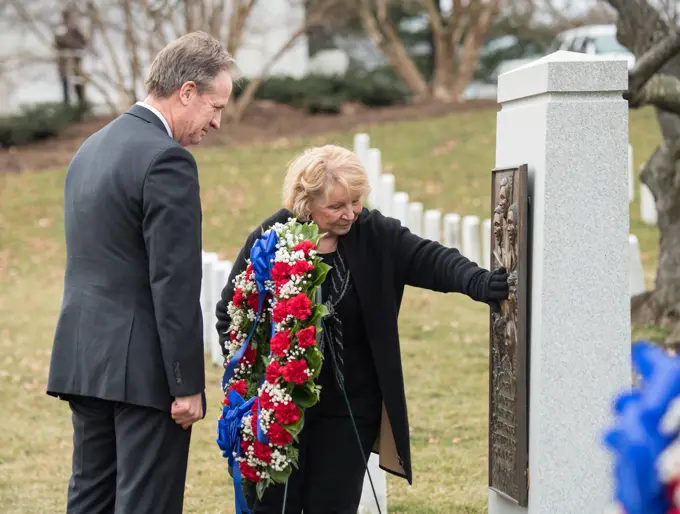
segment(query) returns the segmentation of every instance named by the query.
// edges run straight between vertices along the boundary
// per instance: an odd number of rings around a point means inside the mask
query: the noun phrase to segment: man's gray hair
[[[235,60],[219,41],[209,34],[202,31],[196,31],[187,34],[170,43],[158,53],[150,67],[145,85],[149,94],[158,98],[167,98],[189,81],[195,82],[200,93],[211,90],[214,85],[214,81],[221,71],[227,70],[235,81],[239,78]]]

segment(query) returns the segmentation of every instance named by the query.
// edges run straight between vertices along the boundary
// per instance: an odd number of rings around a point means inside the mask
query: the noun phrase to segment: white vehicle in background
[[[572,29],[559,33],[548,50],[547,54],[562,50],[600,56],[613,59],[626,59],[629,70],[635,63],[635,56],[616,39],[616,27],[613,23],[604,25],[588,25]],[[542,57],[541,55],[501,61],[492,74],[491,79],[495,82],[498,76]]]
[[[619,43],[616,37],[616,26],[613,24],[605,25],[588,25],[565,31],[559,34],[549,49],[548,53],[563,50],[601,56],[614,59],[623,59],[627,60],[629,69],[635,64],[635,57],[629,50]]]

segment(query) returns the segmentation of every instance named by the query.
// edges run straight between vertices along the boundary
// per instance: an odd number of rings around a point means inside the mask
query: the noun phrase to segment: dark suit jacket
[[[412,481],[408,419],[398,332],[398,316],[404,290],[406,285],[447,293],[456,292],[465,294],[478,301],[485,301],[488,272],[463,256],[456,250],[413,234],[397,220],[364,208],[349,233],[339,239],[339,244],[345,256],[358,294],[369,343],[373,355],[383,397],[382,418],[379,438],[373,449],[380,454],[380,466],[387,471]],[[217,325],[221,347],[228,338],[229,317],[227,307],[234,294],[233,278],[245,269],[250,250],[261,233],[260,227],[250,234],[236,260],[227,284],[216,307]],[[265,230],[278,222],[285,222],[294,215],[286,210],[281,210],[260,224]]]
[[[66,256],[64,295],[53,344],[47,393],[54,396],[80,395],[169,410],[174,398],[205,392],[205,378],[202,316],[199,300],[202,276],[201,212],[197,166],[193,156],[169,136],[161,120],[145,107],[135,105],[131,109],[91,136],[76,153],[66,173],[64,197]]]

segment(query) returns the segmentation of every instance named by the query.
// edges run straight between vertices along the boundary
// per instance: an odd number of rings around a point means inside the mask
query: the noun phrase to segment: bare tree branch
[[[642,86],[672,58],[676,56],[680,51],[680,31],[676,29],[665,38],[652,47],[636,61],[635,66],[630,70],[629,77],[629,90],[634,92]]]
[[[232,1],[232,9],[229,18],[228,33],[226,45],[227,51],[233,54],[240,48],[247,20],[257,0],[249,0],[245,1],[239,0]]]
[[[7,0],[8,4],[12,6],[16,13],[24,24],[28,26],[32,33],[37,36],[39,40],[51,46],[52,42],[39,27],[34,18],[26,8],[26,4],[20,0]]]
[[[429,15],[430,19],[430,23],[435,36],[441,34],[443,28],[441,22],[440,13],[435,2],[437,2],[440,0],[424,0],[425,6]]]
[[[246,88],[240,96],[237,102],[234,103],[234,107],[229,113],[231,121],[239,122],[245,111],[251,103],[257,90],[261,84],[269,74],[272,68],[285,52],[289,50],[298,38],[314,27],[324,23],[328,12],[338,3],[343,0],[324,0],[313,11],[308,12],[307,19],[288,39],[284,44],[264,65],[258,77],[249,83]]]
[[[404,45],[399,38],[396,31],[387,17],[387,5],[385,0],[377,0],[377,18],[373,13],[373,6],[370,0],[358,0],[358,10],[361,23],[369,38],[378,49],[383,53],[405,85],[413,94],[416,100],[426,95],[428,91],[427,83],[422,75],[411,59]]]
[[[675,114],[680,115],[680,79],[673,76],[662,74],[656,74],[644,84],[642,88],[633,95],[629,102],[630,107],[635,108],[648,105],[652,105],[658,108]]]

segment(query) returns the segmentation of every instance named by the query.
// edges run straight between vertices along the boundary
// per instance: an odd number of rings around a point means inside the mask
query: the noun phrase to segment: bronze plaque
[[[504,301],[500,313],[491,313],[490,326],[489,458],[489,487],[498,493],[521,506],[527,506],[529,481],[528,462],[528,389],[529,382],[528,305],[528,239],[529,207],[526,164],[518,167],[494,169],[492,173],[491,210],[492,229],[491,236],[491,270],[504,266],[509,274],[510,291],[508,300]]]

